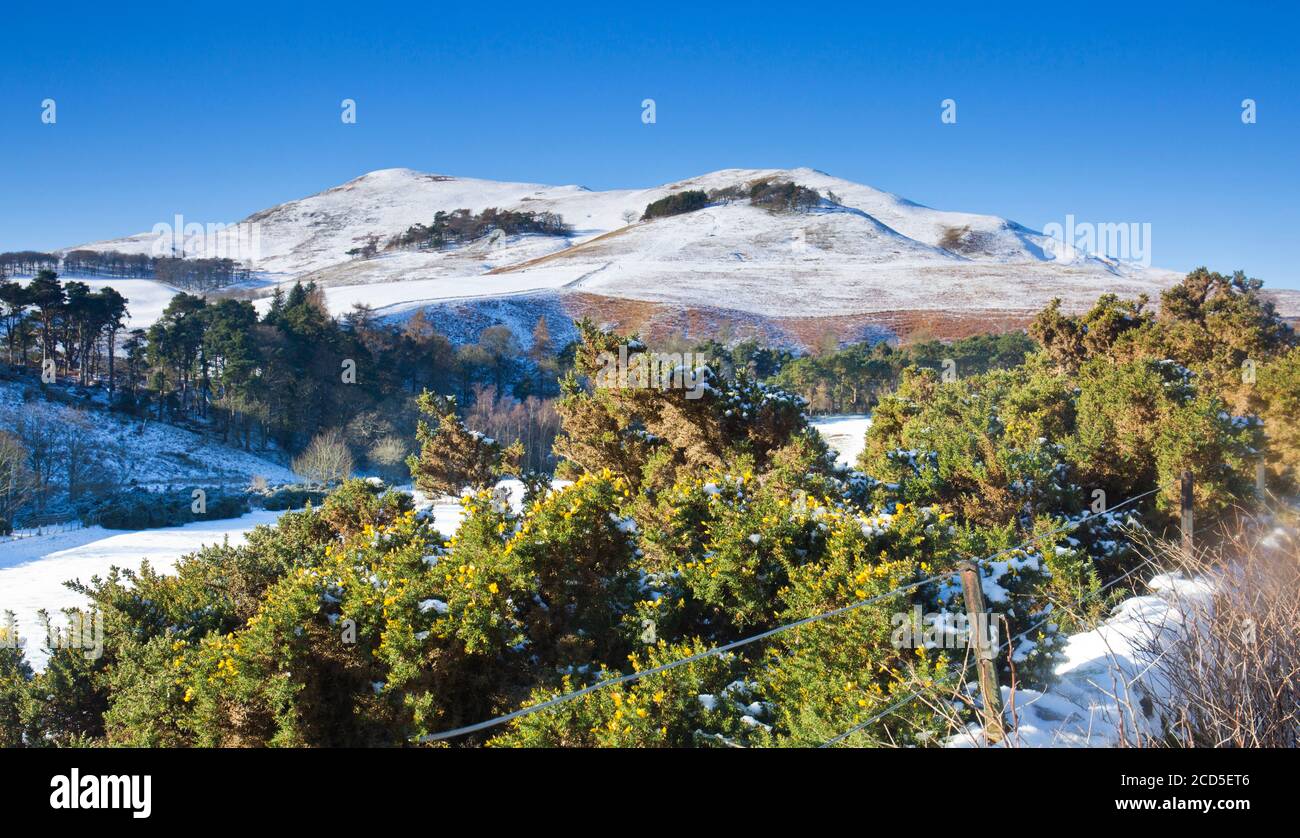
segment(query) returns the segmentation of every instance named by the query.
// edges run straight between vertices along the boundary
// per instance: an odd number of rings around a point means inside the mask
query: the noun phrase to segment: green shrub
[[[506,731],[487,742],[492,747],[732,747],[751,742],[764,726],[750,711],[765,717],[767,708],[753,702],[742,678],[741,660],[733,654],[709,657],[631,682],[610,687],[515,720]],[[630,656],[631,671],[650,669],[705,651],[707,646],[699,641],[671,644],[659,641],[643,651]],[[583,683],[603,680],[619,674],[602,668],[581,679],[567,674],[554,689],[537,689],[524,706],[536,704],[579,688]]]
[[[761,181],[752,185],[750,191],[750,200],[753,205],[765,208],[772,212],[793,212],[804,211],[818,205],[821,196],[814,190],[792,182],[770,181]]]
[[[25,719],[28,715],[28,704],[33,673],[19,646],[16,631],[12,625],[12,612],[7,612],[7,624],[0,627],[0,748],[18,747],[24,744]]]
[[[294,484],[277,487],[263,494],[255,496],[256,503],[260,505],[263,509],[275,511],[301,509],[309,503],[314,506],[319,506],[328,495],[328,490],[312,487],[305,484]]]
[[[1268,442],[1268,463],[1273,476],[1281,491],[1294,490],[1300,475],[1300,408],[1300,347],[1296,347],[1272,361],[1261,366],[1257,371],[1257,390],[1253,393],[1252,405],[1263,422],[1263,430]]]
[[[137,491],[114,495],[99,501],[83,511],[82,518],[86,523],[100,525],[108,529],[137,530],[175,526],[202,520],[215,520],[239,517],[249,511],[247,495],[213,492],[206,495],[204,513],[193,512],[194,498],[190,492],[165,492]]]
[[[705,192],[698,190],[688,190],[672,194],[647,204],[641,220],[647,220],[692,212],[709,205],[709,197]]]

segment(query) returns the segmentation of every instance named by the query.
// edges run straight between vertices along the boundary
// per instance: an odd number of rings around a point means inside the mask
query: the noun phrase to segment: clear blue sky
[[[807,165],[938,207],[1000,214],[1037,228],[1073,213],[1079,220],[1151,222],[1155,265],[1245,270],[1275,287],[1300,288],[1300,268],[1293,257],[1300,218],[1300,84],[1294,40],[1298,19],[1281,4],[990,3],[790,4],[658,4],[643,12],[628,4],[415,3],[157,5],[124,11],[119,4],[5,3],[0,59],[0,249],[56,247],[146,230],[180,212],[190,221],[233,221],[264,207],[319,191],[373,169],[400,166],[448,174],[608,188],[657,184],[719,168]],[[341,124],[338,103],[347,96],[358,101],[358,125]],[[939,102],[950,97],[958,101],[958,124],[941,125]],[[641,124],[640,102],[657,100],[658,124]],[[42,125],[40,102],[57,100],[57,125]],[[1258,123],[1242,124],[1240,101],[1258,101]]]

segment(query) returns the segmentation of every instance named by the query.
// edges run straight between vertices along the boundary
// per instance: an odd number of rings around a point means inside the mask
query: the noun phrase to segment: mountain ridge
[[[371,171],[326,190],[257,211],[239,223],[257,226],[257,250],[249,261],[266,284],[309,279],[324,288],[331,310],[340,314],[359,302],[396,317],[448,303],[529,295],[561,296],[575,293],[687,309],[693,307],[732,310],[742,318],[825,317],[911,311],[1023,311],[1061,297],[1068,308],[1080,308],[1104,292],[1155,297],[1179,275],[1057,246],[1047,235],[1002,216],[935,209],[901,196],[810,168],[724,169],[646,188],[592,190],[585,187],[467,178],[398,167]],[[436,213],[465,209],[476,213],[488,209],[558,213],[571,228],[569,235],[490,235],[445,249],[377,252],[372,258],[353,258],[368,240],[384,241],[414,225],[430,223]],[[789,181],[817,192],[816,203],[800,211],[776,212],[751,204],[747,197],[753,183]],[[691,189],[726,196],[688,213],[642,221],[647,204]],[[81,245],[87,249],[149,253],[158,237],[149,233]],[[218,255],[235,240],[230,228],[205,241],[204,255]]]

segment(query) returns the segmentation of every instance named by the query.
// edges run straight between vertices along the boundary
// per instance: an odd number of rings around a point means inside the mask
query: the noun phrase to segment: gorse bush
[[[722,747],[749,740],[760,723],[752,713],[763,714],[764,706],[749,700],[750,694],[741,678],[740,660],[734,655],[715,655],[631,682],[599,690],[549,711],[526,716],[512,724],[511,729],[487,742],[494,747]],[[628,656],[631,671],[655,668],[707,651],[701,642],[670,644],[660,640],[641,652]],[[580,681],[566,674],[557,687],[537,690],[524,705],[537,704],[576,688]],[[618,672],[600,668],[593,676],[596,681],[614,677]]]
[[[518,465],[523,453],[522,445],[516,443],[508,447],[502,446],[493,439],[468,429],[458,415],[454,397],[444,397],[424,391],[416,401],[422,414],[437,421],[436,427],[420,420],[416,433],[421,449],[419,454],[408,457],[407,465],[417,487],[429,493],[457,495],[463,488],[480,489],[489,485],[502,475],[518,470]]]
[[[1167,513],[1175,507],[1177,475],[1188,469],[1196,476],[1196,506],[1212,516],[1248,499],[1260,457],[1283,461],[1294,421],[1260,422],[1257,414],[1280,416],[1296,399],[1297,383],[1286,371],[1296,338],[1258,293],[1258,281],[1197,271],[1165,294],[1159,316],[1148,311],[1143,300],[1127,303],[1107,294],[1084,316],[1066,317],[1055,303],[1039,315],[1030,331],[1045,347],[1020,366],[943,383],[927,373],[910,373],[876,411],[859,467],[883,481],[875,496],[953,505],[964,520],[992,525],[1015,516],[1025,525],[1039,512],[1073,514],[1091,507],[1100,496],[1102,507],[1158,487],[1157,507]],[[1264,371],[1264,385],[1243,384],[1243,369]],[[1147,523],[1168,524],[1172,518],[1157,516]],[[1270,423],[1277,443],[1268,439]]]

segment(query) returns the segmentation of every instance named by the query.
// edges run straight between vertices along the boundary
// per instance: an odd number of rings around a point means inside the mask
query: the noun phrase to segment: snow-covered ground
[[[1167,648],[1174,639],[1196,629],[1196,621],[1207,612],[1215,588],[1207,580],[1191,580],[1172,575],[1160,575],[1147,583],[1152,593],[1126,599],[1094,630],[1070,636],[1064,649],[1064,660],[1055,668],[1059,680],[1046,691],[1001,687],[1004,712],[1010,732],[1004,745],[1027,747],[1109,747],[1162,734],[1163,721],[1148,696],[1166,694],[1158,663],[1150,650]],[[950,747],[977,747],[987,744],[981,727],[973,725],[966,733],[950,738]]]
[[[822,416],[812,418],[811,423],[822,435],[829,446],[837,452],[837,462],[852,468],[856,466],[857,459],[865,445],[865,435],[871,424],[871,415],[860,414],[856,415]]]
[[[509,273],[501,275],[478,274],[340,285],[324,285],[326,305],[335,316],[344,315],[359,303],[370,306],[380,317],[409,313],[428,305],[475,298],[509,296],[537,291],[556,291],[565,281],[563,276]],[[396,265],[410,265],[426,253],[396,254],[389,262]],[[253,303],[262,315],[270,308],[271,299],[262,299]],[[412,272],[413,277],[426,275],[418,270]]]
[[[274,523],[280,512],[256,511],[235,519],[191,523],[183,526],[130,532],[108,530],[97,526],[51,535],[26,538],[0,543],[0,616],[6,611],[15,611],[15,623],[20,633],[28,639],[26,654],[33,666],[40,670],[47,660],[38,610],[47,610],[56,626],[62,624],[60,609],[86,606],[86,598],[66,588],[64,582],[72,580],[87,582],[95,575],[105,576],[112,566],[137,569],[146,558],[155,569],[170,571],[181,556],[194,552],[204,545],[219,544],[226,540],[235,545],[242,544],[247,533],[257,525]]]

